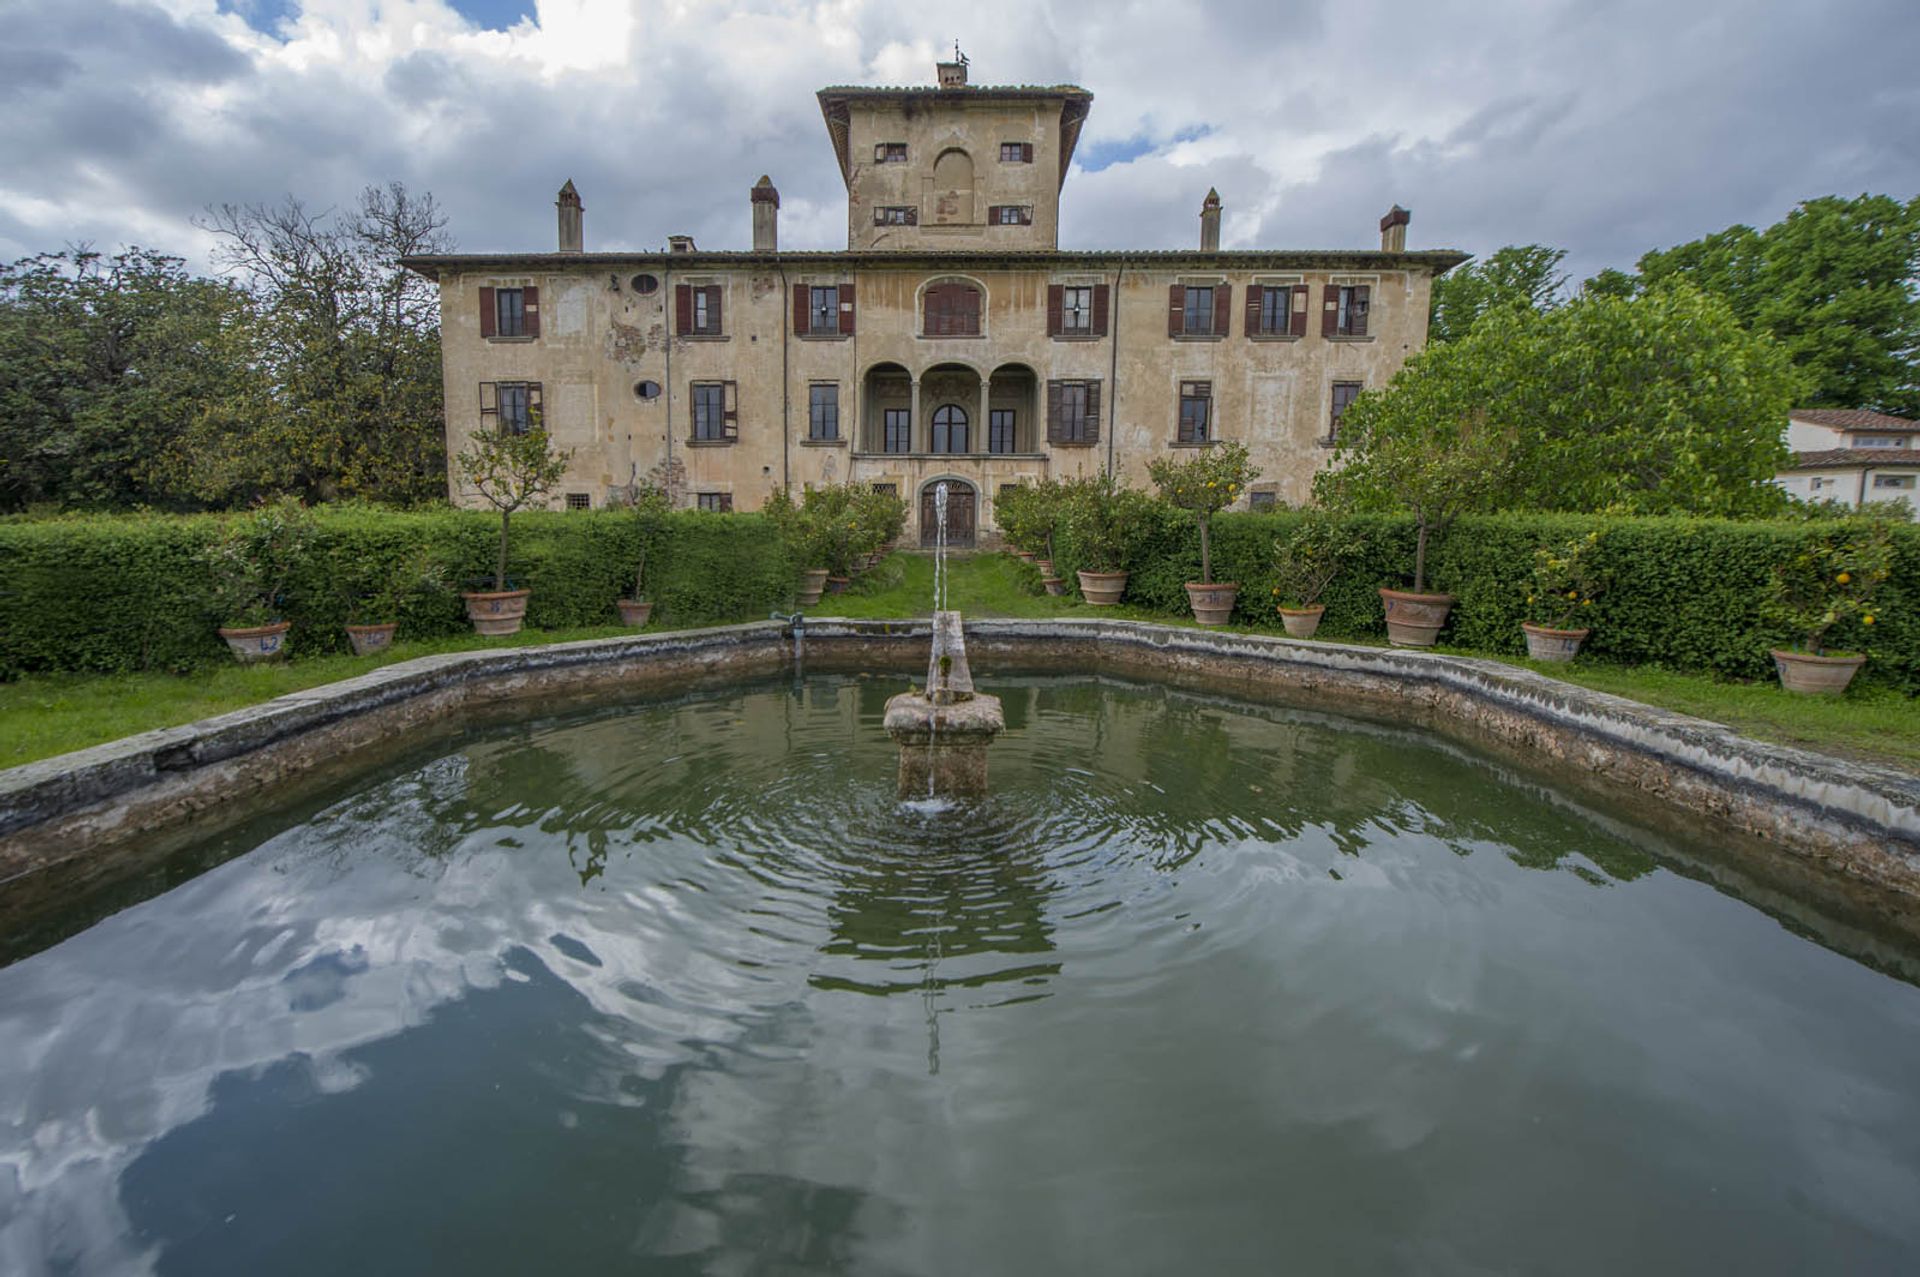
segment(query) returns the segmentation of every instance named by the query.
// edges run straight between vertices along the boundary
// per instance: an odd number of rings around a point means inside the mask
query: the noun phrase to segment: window
[[[994,409],[989,412],[989,452],[995,454],[1010,454],[1016,452],[1016,415],[1013,409]]]
[[[1184,309],[1182,331],[1189,335],[1204,335],[1213,332],[1214,289],[1210,287],[1189,287],[1184,290]]]
[[[1818,477],[1814,477],[1809,480],[1809,487],[1810,491],[1819,491],[1830,485],[1830,481],[1824,478]]]
[[[676,330],[678,334],[688,336],[720,336],[723,332],[723,289],[721,285],[697,285],[676,284]]]
[[[736,387],[734,382],[696,382],[691,385],[692,402],[693,440],[697,442],[730,442],[737,438],[737,412],[735,404]]]
[[[1323,315],[1323,337],[1363,337],[1367,335],[1370,304],[1370,285],[1333,285],[1329,284]]]
[[[1000,146],[1000,161],[1004,163],[1033,163],[1033,145],[1029,142],[1002,142]]]
[[[1875,475],[1873,485],[1875,489],[1915,489],[1915,475]]]
[[[565,505],[568,510],[586,510],[591,508],[590,496],[586,493],[573,492],[566,494]]]
[[[1074,445],[1096,443],[1099,435],[1100,385],[1098,381],[1057,380],[1048,382],[1048,439],[1050,443]]]
[[[917,225],[917,208],[910,206],[875,206],[875,225]]]
[[[633,390],[635,397],[643,401],[651,401],[656,399],[662,394],[662,388],[659,382],[648,379],[635,383]]]
[[[697,507],[700,511],[714,513],[731,513],[733,509],[732,493],[702,492],[697,494]]]
[[[1211,437],[1211,383],[1207,381],[1181,382],[1178,430],[1178,441],[1182,443],[1206,443]]]
[[[931,450],[936,453],[950,453],[959,454],[969,452],[969,419],[965,410],[956,405],[943,405],[935,410],[932,419],[932,431]]]
[[[980,290],[965,282],[928,285],[923,294],[923,335],[930,337],[941,336],[980,336]]]
[[[809,318],[808,331],[814,334],[837,334],[839,330],[839,288],[835,286],[824,287],[814,286],[809,289]]]
[[[1032,206],[1004,205],[990,207],[988,218],[989,224],[1000,225],[1030,225],[1032,218]]]
[[[839,439],[838,422],[838,384],[811,384],[809,395],[809,439],[819,441],[831,441]]]
[[[1062,331],[1066,333],[1086,334],[1092,332],[1093,308],[1093,287],[1063,287],[1062,294]]]
[[[1331,405],[1331,416],[1325,442],[1331,442],[1338,437],[1341,421],[1347,409],[1362,390],[1364,384],[1356,382],[1336,382],[1332,384]]]
[[[484,287],[479,290],[479,317],[482,339],[523,340],[537,338],[539,334],[539,320],[538,289],[533,287],[512,287],[506,288]]]
[[[1864,448],[1903,448],[1908,446],[1908,440],[1903,436],[1862,436],[1854,436],[1853,446]]]
[[[870,485],[872,491],[879,494],[896,497],[899,495],[899,484],[891,482],[876,482]]]
[[[874,159],[876,163],[905,163],[908,159],[908,145],[904,142],[883,142],[875,144]]]
[[[906,453],[911,451],[911,430],[910,409],[890,408],[883,411],[883,450],[888,453]]]
[[[1248,336],[1303,336],[1305,331],[1304,289],[1291,286],[1255,286],[1249,288],[1246,329]],[[1296,307],[1296,296],[1301,299]]]
[[[480,382],[480,408],[483,427],[514,435],[523,435],[542,427],[541,384],[533,382]]]
[[[642,273],[631,277],[630,286],[637,295],[649,295],[658,290],[660,280],[652,274]]]
[[[1270,512],[1277,508],[1277,494],[1271,491],[1254,491],[1249,494],[1249,509],[1255,512]]]

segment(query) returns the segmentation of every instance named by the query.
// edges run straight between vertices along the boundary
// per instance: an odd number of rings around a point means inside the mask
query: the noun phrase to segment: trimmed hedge
[[[1808,541],[1854,535],[1867,525],[1857,520],[1755,521],[1562,515],[1504,515],[1462,519],[1430,549],[1432,586],[1458,597],[1442,643],[1505,655],[1524,655],[1522,622],[1535,549],[1601,530],[1594,562],[1611,580],[1592,610],[1592,634],[1582,652],[1602,661],[1657,666],[1751,680],[1773,677],[1768,648],[1792,645],[1797,637],[1763,616],[1761,605],[1775,567]],[[1875,626],[1848,623],[1830,633],[1829,647],[1872,655],[1859,680],[1920,694],[1920,525],[1897,525],[1894,574],[1875,597]],[[1416,530],[1410,517],[1353,516],[1364,547],[1327,590],[1322,630],[1328,637],[1385,638],[1378,586],[1408,588]],[[1212,535],[1215,578],[1241,583],[1236,621],[1275,623],[1271,546],[1297,515],[1281,513],[1216,515]],[[1190,515],[1163,509],[1153,513],[1131,565],[1127,602],[1172,615],[1190,614],[1182,583],[1199,578],[1199,538]],[[1081,557],[1070,536],[1056,537],[1056,569],[1071,582]]]
[[[181,671],[229,659],[207,601],[209,580],[198,555],[221,526],[218,516],[118,516],[0,523],[0,677],[31,671]],[[355,506],[315,509],[316,544],[290,582],[283,612],[294,624],[288,639],[292,655],[346,650],[347,603],[331,565],[401,564],[420,547],[444,567],[451,592],[411,599],[400,617],[403,637],[422,638],[471,632],[457,591],[490,577],[499,524],[493,513],[446,509],[412,513]],[[758,516],[682,512],[668,516],[648,560],[647,587],[658,620],[690,625],[762,618],[791,600],[794,580],[776,529]],[[637,519],[622,511],[526,512],[513,518],[511,565],[515,582],[532,588],[527,624],[537,629],[618,624],[615,600],[629,592],[641,534]]]

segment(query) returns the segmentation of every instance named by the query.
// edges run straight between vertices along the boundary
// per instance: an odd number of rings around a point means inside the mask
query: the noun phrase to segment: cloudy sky
[[[1480,251],[1531,240],[1567,247],[1578,275],[1741,221],[1765,225],[1813,194],[1920,193],[1920,0],[1038,0],[927,4],[891,0],[0,0],[0,259],[81,242],[152,245],[203,263],[208,241],[191,221],[206,205],[299,196],[316,206],[349,201],[366,184],[398,179],[442,201],[461,250],[536,250],[553,246],[553,192],[570,176],[584,194],[589,249],[659,248],[669,233],[693,233],[703,247],[743,247],[749,236],[748,186],[764,171],[781,187],[783,247],[844,246],[843,191],[812,92],[827,83],[930,83],[935,52],[961,40],[977,83],[1078,82],[1096,96],[1065,195],[1063,247],[1183,247],[1197,241],[1196,211],[1209,184],[1223,193],[1229,247],[1362,247],[1377,243],[1377,217],[1395,200],[1414,209],[1410,245]]]

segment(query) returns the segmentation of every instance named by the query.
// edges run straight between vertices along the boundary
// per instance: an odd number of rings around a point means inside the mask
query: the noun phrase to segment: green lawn
[[[379,658],[331,656],[261,667],[222,666],[185,676],[149,675],[116,676],[44,675],[0,685],[0,767],[11,766],[162,726],[185,723],[363,672],[384,664],[430,653],[598,638],[633,632],[619,627],[531,632],[503,639],[462,638],[399,644]],[[1841,698],[1798,697],[1767,683],[1732,683],[1668,670],[1583,664],[1547,665],[1495,657],[1573,683],[1726,724],[1750,736],[1920,771],[1920,705],[1896,693],[1855,691]],[[1030,594],[1031,571],[1009,556],[981,554],[951,561],[948,605],[973,617],[1100,617],[1192,625],[1191,619],[1161,617],[1133,607],[1091,608],[1072,598]],[[876,619],[927,615],[931,610],[933,566],[930,557],[898,553],[855,582],[847,593],[825,597],[809,615]]]

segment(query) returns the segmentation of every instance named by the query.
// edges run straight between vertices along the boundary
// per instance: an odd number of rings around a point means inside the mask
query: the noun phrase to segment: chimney
[[[751,190],[750,197],[752,216],[752,250],[759,253],[777,253],[777,221],[780,198],[768,175],[763,175]]]
[[[558,251],[562,253],[583,253],[583,206],[574,184],[569,178],[559,191],[556,203],[558,211]]]
[[[1200,249],[1204,252],[1218,252],[1220,243],[1221,201],[1216,189],[1210,188],[1200,213],[1201,223]]]
[[[963,89],[967,87],[969,62],[956,41],[954,55],[951,60],[940,61],[936,63],[938,87],[943,90]]]
[[[1406,251],[1406,228],[1410,220],[1410,212],[1395,204],[1380,221],[1381,241],[1381,251],[1389,253],[1401,253]]]
[[[694,238],[689,235],[669,235],[669,254],[687,254],[694,253],[696,249]]]

